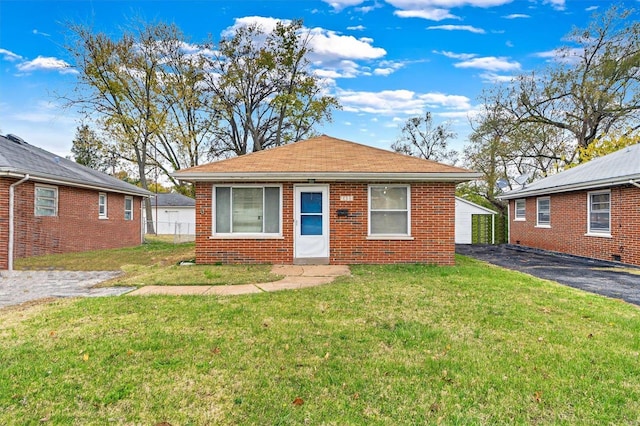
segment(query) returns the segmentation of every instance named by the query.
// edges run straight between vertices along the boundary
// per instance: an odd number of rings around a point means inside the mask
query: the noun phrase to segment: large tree
[[[586,148],[589,144],[613,130],[625,128],[634,130],[640,127],[640,25],[633,10],[624,10],[614,6],[602,14],[597,14],[586,28],[576,28],[566,37],[570,44],[558,49],[555,61],[549,68],[541,72],[518,76],[511,88],[512,92],[502,106],[515,116],[520,123],[539,124],[552,127],[569,134],[575,139],[576,147]]]
[[[78,86],[74,97],[70,100],[71,104],[78,106],[89,116],[98,121],[118,145],[116,149],[122,156],[136,164],[140,183],[143,189],[148,189],[147,175],[150,147],[160,127],[165,120],[166,112],[159,101],[162,87],[158,77],[158,69],[163,66],[162,56],[158,54],[156,43],[165,37],[168,27],[164,25],[142,25],[133,32],[125,32],[119,40],[115,41],[105,33],[95,33],[88,27],[80,25],[69,25],[73,38],[67,49],[74,57],[74,64],[79,74]],[[150,203],[146,202],[147,232],[153,232],[153,224]]]
[[[450,130],[448,123],[434,124],[432,113],[428,111],[422,116],[411,117],[407,120],[401,130],[401,134],[397,141],[390,146],[394,151],[431,160],[448,162],[452,164],[456,164],[458,153],[454,150],[450,149],[448,145],[448,141],[457,135]]]
[[[338,107],[336,99],[325,94],[318,78],[312,73],[308,59],[310,34],[303,30],[301,20],[287,23],[280,21],[272,32],[267,32],[257,24],[242,25],[220,40],[208,65],[208,89],[210,93],[210,106],[214,125],[212,152],[213,156],[242,155],[295,141],[312,135],[315,124],[331,119],[332,109]]]

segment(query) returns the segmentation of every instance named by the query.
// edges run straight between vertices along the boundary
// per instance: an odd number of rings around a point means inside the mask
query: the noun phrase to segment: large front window
[[[57,187],[41,186],[35,186],[35,216],[57,216],[58,198],[58,191]]]
[[[214,234],[280,234],[281,187],[223,187],[214,187],[214,201],[215,205]]]
[[[369,187],[369,234],[373,236],[406,236],[410,235],[410,199],[408,186],[378,185]]]
[[[610,226],[610,191],[604,192],[592,192],[588,194],[588,233],[609,235],[611,231]]]

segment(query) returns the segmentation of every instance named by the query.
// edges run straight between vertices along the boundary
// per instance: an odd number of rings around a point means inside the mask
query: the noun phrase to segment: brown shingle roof
[[[315,174],[345,175],[398,174],[449,174],[456,175],[459,181],[462,174],[465,181],[475,178],[477,174],[465,169],[401,154],[323,135],[310,139],[259,152],[214,162],[178,171],[174,175],[181,179],[188,179],[208,176],[212,178],[230,174],[288,175]]]

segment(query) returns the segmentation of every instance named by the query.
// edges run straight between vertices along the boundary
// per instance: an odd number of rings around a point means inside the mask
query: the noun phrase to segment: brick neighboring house
[[[322,135],[318,137],[263,151],[182,170],[174,174],[179,180],[194,182],[196,189],[196,262],[202,263],[347,264],[374,263],[409,263],[416,262],[449,265],[454,264],[455,204],[455,184],[481,176],[468,170],[387,151]]]
[[[640,266],[640,143],[618,151],[532,183],[520,189],[509,192],[499,197],[509,201],[509,243],[546,250],[599,259],[616,261]]]
[[[39,255],[131,246],[140,244],[142,240],[141,206],[143,197],[150,196],[149,192],[103,173],[90,169],[29,144],[14,135],[0,136],[0,269],[13,269],[13,259]]]

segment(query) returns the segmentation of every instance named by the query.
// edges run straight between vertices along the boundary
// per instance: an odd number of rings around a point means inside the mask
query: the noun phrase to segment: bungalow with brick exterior
[[[141,245],[143,236],[141,208],[143,198],[152,194],[147,191],[103,173],[93,170],[29,144],[15,135],[0,136],[0,269],[13,269],[13,259],[32,256]]]
[[[616,261],[640,266],[640,144],[636,144],[527,185],[523,188],[506,193],[500,197],[509,202],[509,241],[513,244],[586,257]]]
[[[481,176],[471,171],[322,135],[317,137],[268,150],[185,169],[173,174],[177,179],[194,183],[196,192],[196,263],[344,264],[381,263],[426,263],[449,265],[454,264],[455,206],[455,185]]]

